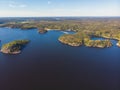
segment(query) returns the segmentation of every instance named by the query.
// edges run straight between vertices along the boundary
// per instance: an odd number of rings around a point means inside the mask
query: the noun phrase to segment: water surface
[[[58,40],[58,37],[65,33],[62,31],[50,31],[45,34],[39,34],[36,29],[30,30],[11,29],[7,28],[0,28],[0,35],[1,45],[9,42],[13,40],[26,39],[32,40],[22,52],[21,54],[15,55],[7,55],[0,53],[0,89],[3,90],[38,90],[42,89],[67,90],[77,90],[79,87],[79,90],[119,90],[120,88],[120,84],[119,86],[120,80],[120,48],[119,48],[115,45],[117,41],[111,40],[114,44],[114,46],[110,48],[98,49],[100,48],[90,48],[82,46],[83,47],[73,47],[61,44]],[[72,32],[67,32],[70,33],[74,33]]]

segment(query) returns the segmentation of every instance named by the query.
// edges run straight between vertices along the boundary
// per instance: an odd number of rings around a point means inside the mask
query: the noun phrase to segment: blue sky
[[[120,16],[120,0],[0,0],[0,17],[31,17],[38,16],[36,17],[43,16]]]

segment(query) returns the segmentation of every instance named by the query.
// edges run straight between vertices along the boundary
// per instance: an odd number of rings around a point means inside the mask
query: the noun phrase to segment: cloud
[[[52,2],[50,1],[49,1],[47,2],[49,6]]]
[[[24,8],[28,6],[25,4],[20,3],[12,1],[10,1],[8,6],[12,8]]]
[[[28,6],[24,4],[20,4],[22,5],[19,5],[19,7],[23,8]]]
[[[13,8],[17,7],[15,5],[11,4],[9,4],[9,7]]]

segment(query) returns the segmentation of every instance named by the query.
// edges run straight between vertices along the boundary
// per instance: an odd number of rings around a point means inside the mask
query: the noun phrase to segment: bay
[[[63,35],[65,33],[70,33],[72,34],[74,32],[69,32],[57,31],[53,30],[48,32],[44,34],[39,34],[36,29],[28,30],[15,29],[5,28],[0,28],[0,39],[1,41],[0,46],[11,41],[15,40],[24,39],[28,39],[32,41],[24,48],[24,49],[21,54],[15,55],[8,55],[0,53],[0,89],[3,90],[9,90],[10,88],[18,90],[37,90],[44,89],[67,90],[71,89],[75,90],[75,88],[84,90],[88,89],[99,90],[107,90],[111,89],[115,90],[119,90],[120,86],[119,87],[120,79],[120,48],[115,45],[117,41],[113,40],[112,41],[114,45],[113,47],[101,49],[97,48],[89,48],[84,46],[78,47],[73,47],[62,44],[58,41],[59,36]]]

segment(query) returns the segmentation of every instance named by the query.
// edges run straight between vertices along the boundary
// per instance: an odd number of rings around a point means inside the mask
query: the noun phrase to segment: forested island
[[[13,41],[3,45],[1,49],[1,52],[7,54],[17,54],[21,53],[21,51],[24,47],[24,46],[30,42],[29,40],[16,40],[14,41]]]
[[[60,30],[69,31],[73,31],[76,33],[74,34],[65,34],[59,37],[58,40],[62,43],[72,46],[79,46],[84,45],[88,47],[93,47],[102,48],[111,47],[113,45],[111,41],[111,39],[114,39],[118,41],[117,46],[120,46],[120,19],[119,17],[103,18],[64,18],[60,17],[62,18],[43,19],[37,19],[29,20],[31,19],[26,19],[22,21],[14,20],[10,22],[5,22],[1,24],[0,23],[0,27],[17,28],[21,28],[19,29],[24,30],[37,29],[39,33],[45,33],[50,30]],[[106,39],[104,40],[92,40],[92,37],[101,37]]]
[[[59,40],[61,42],[65,44],[67,44],[71,46],[79,46],[84,45],[88,47],[96,47],[100,48],[111,47],[112,45],[111,41],[106,39],[107,40],[91,40],[90,36],[84,33],[81,33],[79,32],[75,34],[67,35],[67,34],[60,37]]]

